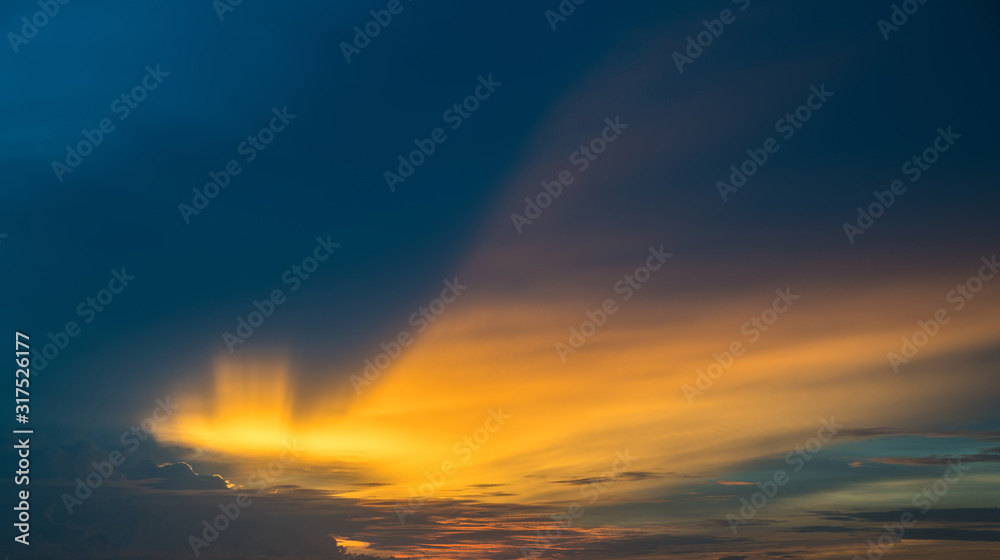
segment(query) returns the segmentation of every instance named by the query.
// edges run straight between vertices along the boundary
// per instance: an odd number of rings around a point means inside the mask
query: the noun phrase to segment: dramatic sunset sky
[[[545,15],[560,3],[442,4],[407,1],[371,42],[345,59],[345,48],[385,2],[202,2],[71,2],[1,57],[5,64],[0,214],[1,326],[33,337],[31,543],[3,549],[12,558],[289,558],[538,559],[751,560],[999,558],[1000,552],[1000,310],[997,71],[1000,10],[993,2],[929,0],[891,31],[892,1],[563,2],[564,19]],[[439,127],[447,136],[404,181],[389,187],[385,175]],[[107,117],[115,126],[69,173],[53,166]],[[17,1],[0,10],[5,30],[18,33],[40,4]],[[232,159],[241,168],[205,207],[192,200]],[[737,189],[719,188],[745,160],[766,153],[767,161]],[[731,19],[699,54],[683,62],[693,38],[721,17]],[[251,501],[211,539],[206,524],[246,497]],[[118,451],[125,459],[88,491],[81,483]],[[15,454],[7,452],[3,500],[13,503]],[[115,101],[145,81],[143,98],[126,112]],[[891,195],[892,203],[869,222],[858,212]],[[89,305],[102,291],[131,276],[108,304]],[[476,108],[459,117],[448,109],[479,91]],[[260,307],[269,313],[250,333],[238,323]],[[242,143],[269,125],[262,150]],[[542,187],[570,176],[553,200]]]

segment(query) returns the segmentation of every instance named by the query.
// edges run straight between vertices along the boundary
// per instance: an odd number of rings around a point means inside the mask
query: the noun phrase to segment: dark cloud
[[[842,430],[839,434],[840,437],[866,438],[900,436],[913,436],[937,438],[970,438],[985,441],[1000,441],[1000,432],[996,431],[964,430],[917,430],[886,427],[876,427],[874,428],[850,428]]]
[[[879,437],[897,435],[904,435],[902,431],[893,428],[883,427],[879,427],[877,428],[850,428],[841,430],[839,434],[842,437],[853,437],[860,438]]]
[[[1000,462],[1000,448],[986,449],[974,454],[969,454],[958,456],[940,456],[934,455],[922,457],[879,457],[868,459],[869,461],[886,464],[923,466],[940,465],[948,465],[960,460],[965,463],[996,463]]]
[[[856,530],[848,527],[826,526],[806,526],[802,527],[787,529],[786,532],[804,533],[834,533],[853,532]]]
[[[783,520],[761,518],[747,519],[745,525],[750,526],[767,526],[787,523],[787,521]],[[712,519],[707,522],[706,525],[711,526],[730,528],[730,523],[724,519]]]
[[[573,551],[571,557],[581,559],[623,557],[640,557],[653,554],[683,554],[705,549],[706,547],[729,548],[744,539],[732,539],[708,536],[660,534],[658,535],[628,536],[616,538],[604,538],[590,542],[585,538],[564,545],[559,552]]]
[[[166,490],[224,490],[228,488],[226,481],[220,475],[199,475],[187,462],[167,463],[159,466],[148,460],[142,462],[134,468],[122,473],[129,479],[143,481],[144,486],[151,488]]]
[[[1000,508],[934,508],[918,517],[923,521],[953,523],[1000,523]],[[835,521],[847,521],[871,523],[878,523],[899,521],[902,515],[906,513],[914,514],[912,510],[894,510],[859,512],[846,512],[842,513],[826,512],[819,513],[823,519]]]
[[[495,492],[471,493],[460,495],[464,498],[474,498],[497,497],[512,497],[518,494],[507,492],[503,492],[497,491]]]
[[[918,540],[940,540],[963,541],[990,542],[1000,542],[1000,531],[992,530],[946,529],[922,528],[908,529],[902,538],[905,540],[909,539]]]
[[[234,491],[154,489],[129,482],[106,482],[70,514],[63,505],[62,494],[74,492],[75,486],[68,484],[32,484],[32,509],[38,512],[32,523],[33,550],[38,557],[97,558],[143,557],[158,558],[154,552],[177,558],[193,557],[189,539],[193,535],[202,537],[206,521],[210,522],[222,513],[224,507],[232,508],[239,493]],[[208,548],[200,550],[201,557],[224,557],[255,558],[267,556],[317,559],[342,556],[332,535],[351,535],[372,527],[392,528],[396,522],[390,510],[362,506],[351,500],[332,497],[323,492],[299,489],[279,494],[249,493],[250,502]],[[191,480],[192,476],[181,476],[170,480]]]
[[[570,479],[550,481],[555,484],[582,485],[601,483],[624,480],[627,481],[634,481],[663,478],[699,478],[692,475],[686,475],[675,473],[661,473],[649,471],[627,471],[612,477],[594,477]]]

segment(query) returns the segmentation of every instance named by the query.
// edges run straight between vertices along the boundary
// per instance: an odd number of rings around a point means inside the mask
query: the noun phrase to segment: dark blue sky
[[[110,268],[125,266],[139,280],[58,359],[50,371],[74,385],[93,375],[115,378],[115,386],[140,386],[162,377],[141,370],[135,359],[184,369],[220,349],[218,334],[253,299],[267,293],[285,268],[310,251],[316,235],[331,235],[343,248],[252,342],[263,347],[292,344],[305,356],[344,359],[366,341],[396,327],[385,326],[449,273],[476,238],[476,228],[546,114],[604,54],[676,30],[680,36],[697,32],[701,3],[645,4],[623,8],[596,1],[583,5],[553,32],[535,5],[459,6],[407,2],[387,28],[348,65],[338,48],[377,6],[305,2],[289,7],[243,3],[220,22],[209,4],[167,5],[106,2],[96,5],[68,4],[17,53],[6,56],[7,139],[4,144],[4,262],[8,314],[36,334],[75,318],[74,306],[106,283]],[[995,10],[982,3],[928,7],[886,42],[872,29],[885,10],[866,1],[807,6],[760,2],[680,75],[665,52],[655,95],[663,102],[710,87],[726,75],[729,103],[748,109],[736,112],[717,150],[674,168],[651,196],[683,201],[689,215],[713,211],[717,225],[750,234],[791,230],[814,246],[813,223],[839,220],[872,190],[889,185],[896,165],[931,141],[937,126],[952,125],[963,134],[961,150],[949,155],[943,166],[986,170],[995,155],[994,71],[981,61],[998,46],[989,29]],[[786,143],[769,174],[780,187],[751,197],[752,187],[735,196],[741,204],[719,209],[711,185],[745,148],[763,140],[773,120],[821,81],[837,94],[822,114],[824,134],[801,134]],[[869,236],[868,250],[911,252],[914,245],[941,243],[933,224],[955,224],[949,234],[973,240],[991,235],[996,192],[986,174],[961,190],[913,188],[893,225],[907,229],[912,242],[883,247]],[[395,194],[388,191],[380,177],[413,142],[441,124],[440,112],[473,91],[478,76],[490,74],[503,84]],[[273,107],[285,107],[298,116],[203,213],[184,224],[176,207],[236,155],[237,144],[268,122]],[[140,83],[147,65],[160,66],[169,76],[71,173],[58,182],[50,164],[106,117],[115,98]],[[692,242],[697,250],[723,254],[748,248],[710,235]],[[796,69],[775,81],[758,79],[754,71],[778,65]],[[13,29],[32,6],[6,6],[4,20]],[[663,48],[681,50],[684,43],[670,35]],[[775,180],[808,172],[809,182]],[[641,128],[641,113],[629,116]]]

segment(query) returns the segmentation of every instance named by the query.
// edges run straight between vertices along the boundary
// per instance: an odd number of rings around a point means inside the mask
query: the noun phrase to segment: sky
[[[29,430],[30,473],[17,474],[23,435],[9,432],[2,482],[11,558],[295,558],[757,560],[996,558],[1000,548],[1000,416],[997,411],[1000,346],[996,168],[998,7],[986,0],[810,3],[764,0],[439,4],[408,0],[381,2],[17,2],[0,7],[4,33],[0,205],[0,327],[29,336],[30,408],[11,411],[10,430]]]

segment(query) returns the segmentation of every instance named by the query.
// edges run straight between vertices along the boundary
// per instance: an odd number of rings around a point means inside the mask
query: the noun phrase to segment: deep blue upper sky
[[[733,5],[725,2],[644,2],[627,6],[590,0],[553,32],[542,14],[548,4],[438,4],[404,0],[402,12],[348,65],[339,48],[381,3],[240,4],[220,22],[210,3],[69,3],[16,53],[3,54],[5,127],[0,157],[5,179],[0,194],[5,325],[43,335],[79,318],[74,308],[108,282],[110,269],[123,266],[138,278],[47,369],[64,390],[49,392],[53,410],[96,410],[72,397],[96,376],[123,393],[163,382],[165,373],[199,366],[224,348],[219,335],[256,299],[279,286],[282,271],[311,253],[316,236],[331,236],[342,247],[251,341],[255,348],[295,348],[297,359],[358,362],[373,342],[390,333],[442,278],[451,275],[475,241],[479,224],[550,110],[607,56],[661,36],[665,49],[657,93],[663,101],[713,86],[726,75],[732,101],[759,109],[742,112],[717,152],[692,159],[646,188],[649,199],[683,202],[690,217],[707,215],[735,233],[730,239],[690,239],[688,249],[723,256],[753,250],[746,234],[764,233],[789,239],[778,252],[807,252],[795,240],[808,239],[816,251],[816,223],[837,223],[898,175],[896,166],[932,140],[937,126],[954,125],[964,145],[940,165],[973,170],[992,169],[996,151],[995,68],[983,66],[984,52],[996,54],[995,8],[983,3],[929,5],[885,44],[874,23],[888,11],[863,0],[808,6],[758,1],[681,76],[670,62],[669,52],[684,48],[684,36],[701,30],[697,22]],[[887,243],[873,239],[858,251],[921,253],[914,245],[943,243],[933,224],[950,223],[948,238],[996,239],[994,180],[984,172],[977,188],[913,189],[892,224],[909,234]],[[812,182],[784,181],[767,193],[722,208],[711,185],[742,151],[763,141],[776,117],[824,80],[837,95],[824,112],[824,134],[800,134],[784,147],[774,177],[812,175]],[[478,77],[492,74],[502,85],[395,194],[387,189],[381,174],[441,122],[441,112],[473,91]],[[185,225],[177,208],[233,157],[240,142],[269,121],[272,108],[286,107],[297,117],[203,212]],[[77,169],[58,182],[50,164],[107,116],[117,127]],[[110,110],[113,100],[140,83],[149,64],[170,73],[124,121]],[[35,4],[17,1],[3,6],[3,29],[17,30]],[[783,64],[790,69],[779,83],[755,76],[756,69]],[[828,238],[818,250],[845,251],[842,239]],[[696,134],[697,121],[678,124]]]

